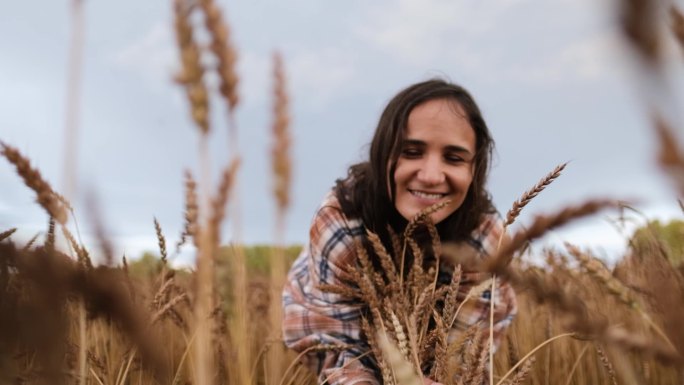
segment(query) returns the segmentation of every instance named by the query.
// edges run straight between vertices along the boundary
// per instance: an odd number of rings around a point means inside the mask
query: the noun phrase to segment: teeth
[[[427,199],[438,199],[442,198],[443,194],[434,194],[426,193],[418,191],[411,191],[412,194],[419,197]]]

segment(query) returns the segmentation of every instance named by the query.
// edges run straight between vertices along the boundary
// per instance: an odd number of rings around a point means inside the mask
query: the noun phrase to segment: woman
[[[320,289],[321,284],[343,285],[344,270],[356,263],[355,243],[364,238],[367,230],[377,233],[385,245],[390,245],[388,223],[396,233],[401,233],[410,219],[420,211],[437,203],[448,201],[447,205],[430,216],[443,242],[458,242],[484,257],[493,253],[502,233],[502,224],[485,187],[494,143],[476,103],[467,91],[460,86],[437,79],[415,84],[398,93],[388,104],[381,116],[371,144],[369,160],[350,167],[347,177],[338,181],[315,215],[310,232],[310,242],[292,266],[284,292],[284,339],[287,346],[303,354],[304,361],[319,377],[319,383],[336,384],[380,384],[379,375],[372,359],[367,355],[368,345],[360,331],[360,321],[364,308],[363,304]],[[494,309],[494,341],[496,347],[516,310],[515,295],[508,285],[502,284],[495,292]],[[476,324],[488,331],[490,302],[488,290],[476,301],[470,301],[459,311],[456,334],[466,326]],[[425,384],[434,383],[426,377]]]

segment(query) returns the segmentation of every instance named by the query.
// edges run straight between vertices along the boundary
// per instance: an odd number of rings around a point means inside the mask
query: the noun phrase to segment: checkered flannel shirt
[[[365,382],[380,384],[373,362],[368,353],[369,347],[361,336],[361,311],[364,305],[356,300],[320,290],[319,284],[341,284],[345,269],[354,264],[356,259],[355,242],[364,236],[365,228],[360,221],[346,218],[335,195],[330,192],[314,217],[310,232],[310,242],[291,267],[283,294],[284,317],[283,326],[284,342],[290,348],[302,354],[303,363],[318,375],[319,383],[334,385],[351,385]],[[490,291],[486,290],[479,298],[470,300],[463,305],[448,339],[452,340],[470,326],[478,323],[485,332],[489,332]],[[498,346],[505,330],[510,324],[517,309],[514,291],[507,283],[497,286],[494,308],[494,350]],[[499,215],[489,215],[467,241],[473,252],[486,256],[495,250],[502,231],[502,223]],[[463,272],[460,291],[464,293],[482,280],[478,273]],[[323,350],[314,348],[322,346],[346,345],[351,347],[343,350]]]

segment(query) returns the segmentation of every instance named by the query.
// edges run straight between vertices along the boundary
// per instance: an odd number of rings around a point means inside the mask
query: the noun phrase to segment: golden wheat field
[[[183,93],[201,147],[198,171],[184,173],[185,199],[183,233],[178,243],[169,242],[158,220],[153,221],[159,247],[157,253],[132,262],[113,253],[105,226],[97,226],[97,245],[83,244],[69,196],[74,186],[65,185],[62,192],[48,182],[30,160],[33,155],[0,138],[0,155],[16,169],[16,183],[25,183],[50,221],[45,235],[27,241],[15,239],[15,228],[0,229],[0,384],[90,384],[109,385],[186,384],[262,384],[266,385],[317,384],[317,380],[283,344],[281,294],[287,271],[302,247],[284,245],[285,217],[291,203],[291,159],[290,106],[285,61],[276,53],[273,58],[271,177],[274,185],[276,244],[262,247],[227,244],[220,230],[227,217],[240,224],[240,198],[235,188],[241,165],[240,150],[235,147],[214,186],[207,159],[213,129],[207,106],[210,101],[226,110],[230,145],[236,146],[237,126],[235,116],[241,105],[235,63],[240,53],[231,42],[231,30],[215,0],[172,0],[179,72],[174,79]],[[612,268],[581,245],[566,243],[562,248],[534,251],[543,263],[528,263],[531,244],[547,232],[580,218],[611,210],[622,218],[641,214],[626,202],[600,198],[538,214],[530,224],[516,226],[520,212],[562,174],[568,164],[562,163],[523,193],[506,214],[506,233],[495,256],[485,261],[472,260],[450,244],[441,244],[425,211],[410,222],[403,234],[394,234],[394,249],[388,250],[369,232],[370,249],[359,246],[359,262],[349,270],[355,287],[329,287],[325,289],[364,300],[373,316],[364,322],[364,332],[385,384],[423,384],[418,373],[425,363],[433,363],[431,376],[446,385],[684,384],[684,276],[682,250],[654,224],[629,235],[627,252]],[[517,290],[518,312],[496,353],[490,348],[492,336],[468,330],[461,339],[449,340],[448,330],[462,303],[495,285],[496,280],[506,280]],[[620,7],[623,36],[632,46],[644,77],[659,78],[662,68],[658,29],[664,25],[655,15],[653,2],[642,0],[623,0]],[[463,293],[456,278],[448,286],[436,287],[436,269],[424,268],[419,257],[407,274],[394,269],[403,249],[410,247],[418,257],[424,252],[415,241],[414,231],[425,228],[430,237],[430,251],[455,266],[454,277],[466,272],[482,273],[482,283]],[[684,195],[684,146],[677,141],[673,124],[653,107],[650,131],[658,144],[656,157],[664,175],[671,178],[679,196]],[[684,46],[684,15],[673,5],[665,29]],[[196,264],[190,268],[174,268],[168,258],[180,248],[196,249]],[[209,73],[218,80],[218,92],[212,92],[205,82]],[[198,34],[209,36],[209,45],[197,44]],[[203,56],[210,56],[216,66],[205,66]],[[379,275],[371,256],[384,268]],[[322,345],[319,350],[345,348]],[[67,137],[67,148],[75,140]]]

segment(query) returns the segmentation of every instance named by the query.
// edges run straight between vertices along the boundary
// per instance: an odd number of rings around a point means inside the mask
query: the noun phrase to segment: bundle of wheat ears
[[[475,324],[454,338],[449,338],[458,314],[464,304],[471,299],[476,299],[492,286],[492,279],[483,274],[469,271],[464,272],[460,264],[455,266],[441,261],[442,249],[438,232],[429,215],[444,207],[447,202],[442,202],[419,213],[409,222],[401,236],[388,227],[388,231],[392,240],[391,250],[387,250],[377,234],[367,231],[368,248],[357,242],[358,263],[348,270],[348,285],[323,285],[323,289],[362,302],[366,308],[366,315],[362,321],[362,329],[368,341],[374,359],[381,373],[384,384],[405,384],[415,382],[411,377],[423,373],[430,378],[444,384],[482,384],[486,377],[491,346],[481,324]],[[400,354],[400,366],[410,366],[411,370],[401,375],[401,369],[390,363],[392,352],[396,348]],[[429,242],[418,242],[423,234],[428,238]],[[444,283],[444,275],[451,277],[448,283]],[[383,339],[388,339],[392,344],[382,344]],[[476,282],[471,281],[471,277],[481,278]]]

